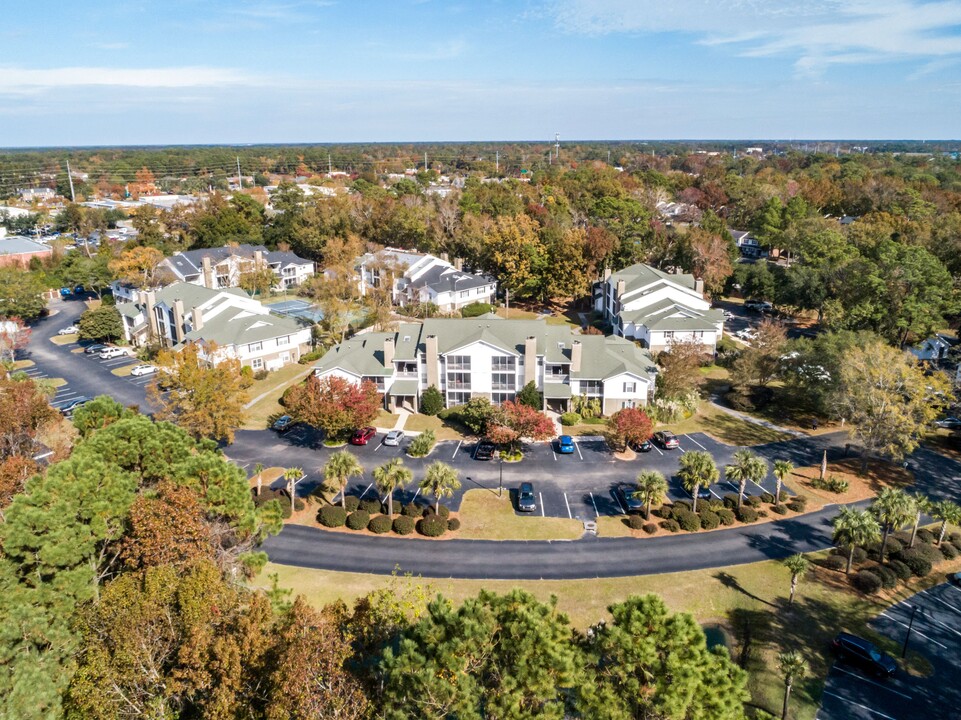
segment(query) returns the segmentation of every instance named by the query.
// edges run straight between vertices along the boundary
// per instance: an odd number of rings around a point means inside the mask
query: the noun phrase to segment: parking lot
[[[961,686],[958,682],[961,659],[961,588],[948,582],[920,593],[886,610],[871,622],[872,628],[901,646],[911,625],[909,649],[924,655],[934,669],[929,677],[914,677],[899,669],[893,678],[882,680],[869,676],[859,668],[843,662],[836,663],[827,677],[818,720],[911,720],[915,718],[961,718]]]

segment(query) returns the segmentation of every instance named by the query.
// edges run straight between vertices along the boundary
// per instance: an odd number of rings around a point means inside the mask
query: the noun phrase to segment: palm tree
[[[909,521],[913,513],[913,502],[910,496],[903,490],[896,488],[884,488],[871,506],[871,510],[877,518],[883,529],[882,542],[880,552],[880,562],[884,562],[887,540],[892,530],[899,529]]]
[[[634,497],[642,500],[645,504],[646,511],[645,515],[646,519],[650,519],[651,507],[653,503],[662,503],[668,490],[668,484],[663,474],[657,471],[647,471],[640,473],[637,477],[637,489],[634,494]]]
[[[789,601],[789,605],[793,604],[794,599],[798,583],[801,578],[808,570],[810,566],[810,561],[801,553],[790,556],[782,561],[785,566],[791,573],[791,587]]]
[[[849,547],[846,571],[849,575],[852,566],[855,547],[865,545],[871,542],[876,542],[880,535],[880,527],[875,517],[867,510],[860,510],[850,507],[842,506],[838,515],[833,522],[833,540],[838,547]]]
[[[696,512],[697,501],[700,488],[707,486],[717,481],[719,474],[718,468],[711,454],[705,451],[687,451],[680,457],[680,467],[678,474],[684,488],[691,494],[693,499],[692,510]]]
[[[388,498],[388,515],[393,516],[393,493],[398,488],[404,488],[412,479],[413,475],[411,470],[404,465],[401,458],[394,458],[373,471],[373,478],[378,491],[386,493]]]
[[[262,488],[262,473],[264,469],[264,465],[259,462],[255,464],[254,473],[257,478],[257,496],[260,496]]]
[[[435,512],[439,512],[439,504],[442,497],[451,497],[461,486],[457,471],[449,465],[439,461],[435,461],[427,468],[425,476],[419,486],[425,493],[433,495],[436,499],[435,506]]]
[[[911,495],[914,506],[913,508],[915,516],[909,547],[913,548],[915,544],[917,534],[923,514],[930,512],[933,504],[930,499],[922,494]]]
[[[344,449],[332,454],[323,468],[324,480],[329,483],[334,483],[340,488],[341,496],[341,505],[346,511],[346,486],[350,477],[363,475],[363,469],[354,455]]]
[[[746,486],[748,480],[758,483],[767,475],[767,463],[759,456],[749,450],[744,449],[734,452],[734,462],[725,468],[725,479],[737,481],[739,486],[737,509],[741,509]]]
[[[793,464],[787,460],[774,460],[773,473],[776,479],[775,505],[780,505],[780,496],[783,484],[785,478],[793,472],[794,468]]]
[[[961,525],[961,506],[949,500],[943,500],[933,504],[931,511],[934,517],[941,520],[941,524],[939,536],[937,543],[940,546],[946,533],[948,524]]]
[[[796,650],[778,654],[778,667],[781,672],[784,679],[785,691],[782,712],[782,720],[787,720],[789,703],[790,697],[794,682],[802,679],[806,676],[808,668],[806,663],[801,655]]]
[[[305,475],[304,471],[300,468],[294,468],[288,468],[284,473],[284,477],[287,482],[288,492],[290,499],[292,513],[295,509],[296,491],[296,485]]]

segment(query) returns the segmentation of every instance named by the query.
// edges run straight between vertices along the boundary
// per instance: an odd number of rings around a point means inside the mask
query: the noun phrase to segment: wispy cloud
[[[292,21],[301,21],[307,18],[310,10],[332,6],[337,4],[331,0],[304,0],[297,2],[274,2],[270,0],[263,0],[250,4],[242,4],[232,10],[240,15],[261,20]]]
[[[803,73],[815,73],[835,64],[875,63],[895,60],[944,58],[961,54],[961,0],[926,2],[919,0],[811,0],[805,3],[794,0],[676,0],[668,4],[657,0],[556,0],[551,7],[556,23],[567,32],[597,35],[616,33],[675,32],[692,34],[699,42],[710,45],[729,45],[740,55],[751,57],[781,56],[794,58],[796,68]]]
[[[91,44],[91,47],[103,50],[120,50],[130,48],[130,43],[126,42],[96,42]]]
[[[21,92],[27,93],[56,88],[110,86],[136,88],[182,88],[261,84],[261,79],[233,69],[208,67],[128,68],[84,67],[67,67],[40,69],[0,66],[0,92],[12,93]]]

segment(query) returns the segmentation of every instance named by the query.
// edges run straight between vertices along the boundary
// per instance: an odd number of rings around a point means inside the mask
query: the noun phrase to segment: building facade
[[[239,287],[242,273],[269,266],[275,276],[274,290],[296,287],[314,274],[316,265],[311,261],[301,258],[290,252],[282,251],[268,251],[265,246],[237,245],[180,252],[161,261],[161,268],[168,272],[172,281],[189,283],[213,289],[232,288]]]
[[[606,416],[623,408],[645,405],[653,395],[656,368],[649,354],[634,343],[618,336],[578,335],[568,326],[549,325],[543,320],[506,320],[491,316],[471,319],[434,319],[402,324],[396,332],[361,334],[331,349],[314,367],[319,378],[335,375],[358,383],[368,379],[379,388],[389,409],[404,407],[416,411],[423,392],[432,385],[443,394],[447,407],[463,404],[475,397],[486,397],[496,404],[513,399],[531,381],[544,395],[544,408],[560,412],[570,410],[573,397],[596,399]]]
[[[22,236],[0,237],[0,267],[17,266],[24,269],[28,268],[31,259],[36,257],[43,261],[52,258],[52,250],[50,246]]]

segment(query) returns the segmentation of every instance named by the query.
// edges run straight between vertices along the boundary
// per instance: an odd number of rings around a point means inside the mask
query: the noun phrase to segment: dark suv
[[[496,449],[495,443],[486,440],[479,442],[475,450],[474,460],[487,461],[491,460]]]
[[[537,508],[532,483],[528,482],[524,482],[519,487],[517,504],[519,512],[535,512]]]
[[[895,673],[897,666],[893,658],[879,650],[875,645],[860,637],[847,633],[842,632],[837,635],[833,641],[833,647],[840,658],[860,666],[865,670],[879,677],[892,677]]]

